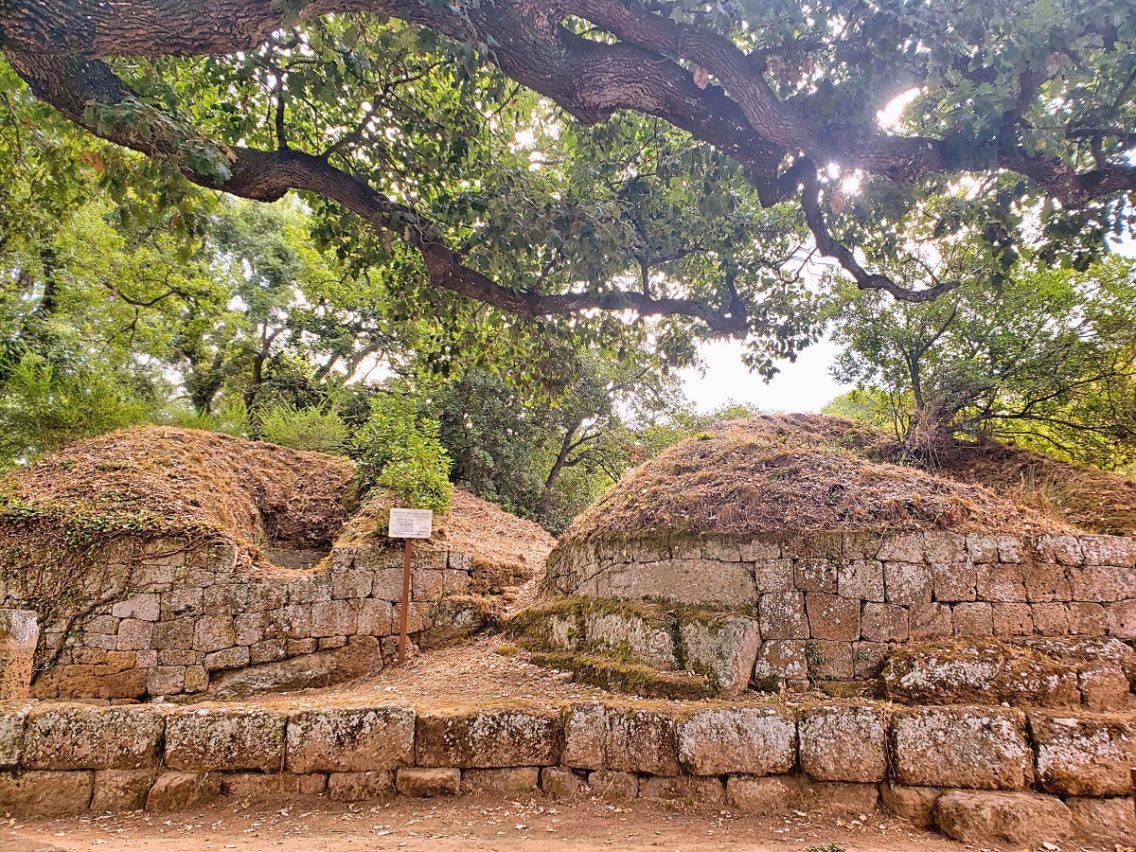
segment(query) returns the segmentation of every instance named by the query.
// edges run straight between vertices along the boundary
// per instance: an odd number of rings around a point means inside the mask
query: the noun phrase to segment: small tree
[[[1113,467],[1136,461],[1136,272],[1131,262],[1115,256],[1082,272],[1064,269],[1036,269],[1020,264],[999,288],[975,281],[930,304],[901,303],[876,293],[856,293],[848,285],[835,286],[835,340],[846,348],[833,370],[837,378],[871,391],[874,403],[885,402],[900,433],[912,447],[926,451],[953,434],[971,438],[991,436],[1054,452],[1068,459]]]
[[[450,459],[440,441],[438,421],[418,416],[416,404],[412,397],[390,393],[373,401],[371,417],[357,433],[354,452],[362,492],[378,488],[393,492],[410,507],[442,511],[448,508],[452,494],[452,486],[448,478]]]

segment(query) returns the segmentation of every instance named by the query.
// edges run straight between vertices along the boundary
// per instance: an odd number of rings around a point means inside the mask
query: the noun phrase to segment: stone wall
[[[119,552],[139,552],[140,557],[98,571],[99,582],[122,591],[64,620],[39,625],[38,672],[32,686],[33,697],[129,699],[199,693],[226,695],[334,682],[377,669],[397,654],[403,563],[402,546],[336,547],[323,567],[311,569],[249,568],[239,564],[239,549],[229,540],[152,540],[139,549],[119,548]],[[413,639],[432,626],[437,604],[446,596],[462,594],[477,580],[470,553],[419,548],[414,556],[408,626]],[[0,589],[0,608],[27,608],[18,577]]]
[[[323,794],[340,801],[371,799],[397,792],[417,796],[487,793],[518,796],[537,792],[694,800],[753,814],[832,808],[866,814],[879,804],[922,825],[937,823],[952,836],[977,842],[973,821],[999,811],[1045,820],[1046,835],[994,837],[1009,842],[1057,840],[1083,815],[1110,815],[1117,839],[1133,813],[1128,767],[1136,761],[1136,714],[1024,712],[1007,707],[967,706],[900,708],[881,702],[829,701],[795,707],[782,704],[666,705],[582,702],[561,707],[431,708],[367,706],[291,711],[248,704],[178,707],[156,704],[109,707],[70,704],[0,705],[0,811],[16,814],[189,807],[206,797],[224,794],[253,797]]]
[[[556,547],[549,559],[548,587],[557,594],[627,600],[662,600],[700,606],[724,607],[757,620],[762,643],[756,671],[757,680],[838,679],[873,676],[889,653],[907,642],[981,636],[1003,637],[1072,636],[1136,639],[1136,539],[1109,536],[1046,536],[1036,537],[931,532],[908,534],[781,534],[739,540],[726,537],[574,542]]]

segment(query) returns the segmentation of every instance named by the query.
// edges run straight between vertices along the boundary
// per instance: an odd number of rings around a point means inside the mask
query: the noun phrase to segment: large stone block
[[[99,707],[75,705],[35,708],[27,718],[22,766],[34,769],[134,769],[154,765],[158,759],[158,750],[164,727],[164,718],[160,710],[147,706],[125,707]]]
[[[880,797],[885,809],[895,815],[907,820],[917,827],[927,828],[934,823],[934,805],[943,791],[939,788],[929,787],[911,787],[890,783],[880,784]]]
[[[979,565],[977,575],[977,587],[978,599],[990,602],[1025,602],[1027,598],[1023,569],[1018,565],[996,563]]]
[[[642,778],[639,784],[639,797],[643,799],[680,802],[695,805],[718,805],[724,802],[725,796],[723,781],[716,777],[694,777],[684,776],[659,777],[655,776]]]
[[[22,699],[28,697],[36,647],[39,637],[39,630],[36,613],[30,610],[0,609],[0,700]]]
[[[669,630],[659,625],[651,624],[637,615],[619,612],[594,612],[586,614],[583,620],[584,636],[588,642],[606,649],[626,649],[636,658],[656,668],[667,670],[677,668],[677,660],[674,640]]]
[[[327,788],[329,798],[333,801],[345,802],[366,801],[378,799],[393,795],[395,791],[395,776],[390,770],[377,770],[375,771],[355,771],[333,772],[328,777]]]
[[[260,708],[234,708],[185,709],[174,712],[168,717],[166,731],[165,762],[169,768],[179,770],[244,770],[279,771],[283,765],[285,750],[284,740],[286,716]]]
[[[885,589],[887,601],[892,604],[909,607],[928,603],[932,600],[933,581],[931,569],[927,564],[903,561],[884,561],[884,569]]]
[[[755,664],[753,680],[758,687],[764,689],[775,689],[779,683],[804,681],[808,673],[808,662],[806,656],[806,645],[808,640],[771,640],[763,643]]]
[[[396,786],[399,793],[406,796],[426,798],[457,795],[461,788],[461,771],[456,768],[433,768],[403,767],[398,770],[396,776]]]
[[[820,592],[808,592],[806,596],[806,605],[811,637],[815,639],[852,642],[860,639],[860,601]]]
[[[639,772],[668,776],[679,774],[678,750],[674,719],[668,714],[628,707],[608,706],[597,703],[575,705],[566,714],[564,730],[565,737],[562,762],[569,767]]]
[[[1071,567],[1067,569],[1070,582],[1072,600],[1087,602],[1107,602],[1136,599],[1136,570],[1123,566],[1090,564],[1083,567]]]
[[[880,642],[906,641],[909,634],[908,610],[904,607],[876,602],[868,602],[864,604],[861,620],[861,634],[865,640]]]
[[[184,810],[220,795],[221,791],[221,778],[213,773],[169,771],[160,774],[151,787],[147,796],[145,807],[147,811],[160,812]]]
[[[477,795],[501,797],[514,797],[531,795],[539,789],[539,778],[540,770],[536,767],[516,767],[512,768],[480,769],[467,769],[462,772],[461,786],[462,792]]]
[[[1081,796],[1115,796],[1131,794],[1132,786],[1129,770],[1136,765],[1136,725],[1130,716],[1088,713],[1073,716],[1050,713],[1036,713],[1030,715],[1030,727],[1037,750],[1037,768],[1038,780],[1044,789],[1064,795]]]
[[[1024,734],[1024,715],[1008,708],[984,707],[925,707],[898,711],[893,718],[891,730],[892,753],[897,780],[902,784],[916,786],[937,786],[982,789],[1013,789],[1026,786],[1032,778],[1032,754]]]
[[[156,768],[128,770],[114,769],[95,771],[93,793],[89,810],[99,813],[138,810],[144,808],[149,791],[159,773]]]
[[[801,768],[812,778],[821,781],[852,782],[878,782],[883,780],[887,769],[886,747],[888,715],[886,709],[876,704],[850,705],[837,705],[813,707],[802,712],[799,722]]]
[[[804,597],[802,593],[795,591],[762,594],[759,603],[759,620],[761,635],[764,641],[776,640],[809,639],[809,627],[805,612]]]
[[[681,624],[680,633],[684,659],[689,668],[708,677],[712,686],[722,694],[733,695],[744,690],[750,681],[761,643],[758,623],[752,619],[739,616],[716,622],[691,620]]]
[[[1108,848],[1119,848],[1122,844],[1130,848],[1136,840],[1136,814],[1131,797],[1097,798],[1069,797],[1065,802],[1072,815],[1074,826],[1090,838],[1109,842]]]
[[[789,712],[777,708],[755,707],[702,709],[681,720],[677,726],[678,753],[681,764],[694,775],[720,775],[734,773],[760,776],[789,772],[796,763],[797,729],[795,720]]]
[[[561,720],[558,716],[547,713],[501,708],[496,709],[444,711],[421,710],[418,717],[415,751],[417,765],[428,767],[493,768],[520,766],[554,765],[560,762],[561,742]]]
[[[19,765],[22,754],[26,719],[31,705],[5,704],[0,706],[0,769],[14,768]]]
[[[1034,846],[1045,843],[1052,844],[1068,835],[1071,827],[1071,816],[1067,807],[1058,798],[1031,793],[1005,793],[950,791],[937,798],[935,810],[935,820],[940,830],[949,837],[964,842],[984,846],[1006,844]]]
[[[761,817],[783,814],[795,809],[800,799],[803,785],[798,777],[790,776],[760,777],[741,775],[732,775],[727,779],[726,796],[728,805],[736,811]]]
[[[388,770],[414,762],[415,715],[412,709],[400,707],[379,707],[366,709],[334,708],[294,713],[288,720],[286,736],[287,768],[293,773],[329,772],[355,772]]]
[[[860,601],[884,602],[885,596],[883,566],[881,562],[874,560],[857,559],[840,563],[838,571],[838,595]]]
[[[39,817],[79,813],[87,810],[92,792],[93,772],[89,771],[34,771],[0,772],[0,813],[10,813],[16,816]]]

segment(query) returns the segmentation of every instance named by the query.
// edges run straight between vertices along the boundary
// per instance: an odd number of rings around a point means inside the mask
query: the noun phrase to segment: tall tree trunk
[[[576,418],[567,429],[557,456],[548,475],[536,508],[537,518],[546,523],[551,509],[553,490],[571,451],[576,433],[583,421],[583,418]]]

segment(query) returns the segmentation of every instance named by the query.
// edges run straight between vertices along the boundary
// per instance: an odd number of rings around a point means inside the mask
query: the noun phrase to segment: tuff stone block
[[[129,707],[100,707],[73,705],[33,709],[27,718],[22,765],[32,769],[134,769],[154,765],[158,758],[158,747],[164,728],[164,720],[160,711],[147,706]]]
[[[560,760],[561,721],[559,717],[551,714],[509,709],[486,709],[475,711],[448,712],[422,710],[418,716],[415,748],[416,764],[426,767],[495,768],[558,764]]]
[[[328,796],[332,801],[349,802],[373,800],[388,797],[395,793],[395,776],[390,770],[376,770],[374,771],[353,771],[333,772],[328,775],[327,784]]]
[[[811,639],[851,642],[860,639],[860,601],[821,592],[807,592],[806,597],[806,605]]]
[[[887,767],[886,744],[888,716],[883,706],[873,704],[820,706],[803,711],[799,721],[800,751],[801,767],[811,778],[822,781],[869,783],[883,781]]]
[[[363,772],[388,770],[414,762],[415,715],[411,709],[399,707],[360,708],[333,708],[296,713],[288,718],[286,734],[287,769],[295,773],[326,772]]]
[[[32,771],[0,772],[0,813],[9,812],[15,815],[39,817],[78,813],[86,810],[92,794],[93,771]]]
[[[787,772],[796,764],[797,728],[795,719],[789,712],[773,708],[739,708],[700,709],[677,724],[678,757],[683,767],[693,774],[703,776],[742,773],[753,775],[767,775]]]
[[[403,767],[398,770],[396,776],[396,788],[400,794],[413,797],[436,797],[457,795],[461,788],[461,771],[456,768],[435,768]]]
[[[1031,752],[1024,734],[1024,718],[1021,713],[1007,708],[983,707],[925,707],[898,711],[892,720],[891,741],[896,777],[901,784],[912,786],[934,786],[982,789],[1013,789],[1026,786],[1032,778]]]
[[[564,728],[563,764],[574,768],[601,769],[649,773],[666,776],[679,774],[678,750],[674,719],[668,715],[653,711],[590,703],[575,706],[567,712]]]
[[[1030,715],[1030,727],[1037,750],[1037,773],[1039,781],[1044,790],[1072,796],[1115,796],[1131,794],[1132,786],[1129,769],[1136,764],[1136,724],[1127,716],[1111,714],[1084,713],[1075,715],[1052,713],[1035,713]]]
[[[464,794],[513,797],[531,795],[539,789],[539,767],[515,767],[513,768],[479,769],[467,769],[462,772],[461,788]]]
[[[951,791],[939,796],[935,808],[935,821],[942,832],[953,839],[972,844],[985,845],[999,844],[1032,845],[1041,842],[1059,841],[1069,834],[1071,826],[1071,816],[1068,809],[1061,800],[1054,797],[1022,792],[1006,793]]]
[[[168,716],[166,728],[165,761],[170,769],[223,771],[244,770],[279,771],[283,764],[285,749],[284,740],[286,716],[259,708],[213,708],[175,711]]]

